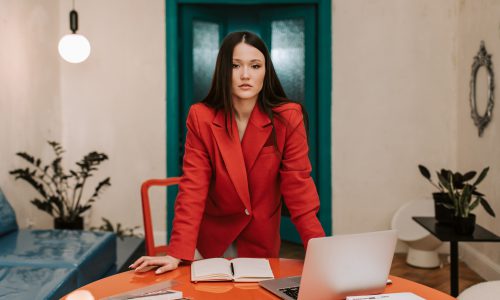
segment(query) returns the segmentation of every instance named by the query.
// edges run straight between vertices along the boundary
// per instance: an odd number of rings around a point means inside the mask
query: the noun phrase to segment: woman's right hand
[[[154,272],[157,274],[161,274],[168,271],[176,269],[181,260],[177,258],[168,255],[166,256],[143,256],[135,261],[134,263],[129,266],[129,268],[134,269],[135,272],[145,272],[150,270],[155,267],[160,267]]]

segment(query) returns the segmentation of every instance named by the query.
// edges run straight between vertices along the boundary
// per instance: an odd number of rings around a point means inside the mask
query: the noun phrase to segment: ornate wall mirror
[[[472,67],[470,85],[470,96],[471,116],[474,121],[475,126],[477,127],[479,136],[481,137],[485,128],[491,120],[494,103],[494,73],[492,68],[491,55],[486,52],[484,41],[481,41],[479,53],[474,57],[474,61]],[[487,74],[487,89],[486,110],[482,116],[478,112],[477,89],[478,83],[481,88],[485,84],[481,82],[477,82],[478,72],[482,67],[485,67]]]

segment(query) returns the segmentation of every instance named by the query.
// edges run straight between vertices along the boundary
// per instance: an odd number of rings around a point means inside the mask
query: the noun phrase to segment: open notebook
[[[238,258],[230,260],[223,258],[212,258],[195,261],[191,264],[191,282],[204,281],[223,281],[246,282],[257,282],[274,278],[268,259],[252,258]]]

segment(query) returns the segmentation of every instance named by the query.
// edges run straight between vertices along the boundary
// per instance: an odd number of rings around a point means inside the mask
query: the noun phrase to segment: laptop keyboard
[[[299,290],[299,286],[295,286],[297,287],[293,287],[283,288],[279,289],[279,291],[285,294],[294,299],[297,299],[298,297]]]

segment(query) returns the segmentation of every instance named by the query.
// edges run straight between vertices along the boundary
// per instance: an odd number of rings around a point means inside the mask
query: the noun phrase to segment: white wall
[[[432,169],[443,167],[454,168],[456,163],[456,100],[457,96],[456,77],[457,70],[455,52],[456,47],[457,15],[454,0],[441,1],[429,0],[422,1],[378,0],[333,0],[333,102],[332,113],[333,227],[334,233],[348,233],[387,229],[393,214],[402,204],[412,200],[430,198],[433,189],[418,172],[417,165],[421,163]]]
[[[494,0],[470,0],[460,1],[459,12],[458,67],[458,87],[459,93],[455,104],[458,108],[458,130],[460,134],[458,138],[458,166],[461,171],[475,170],[480,171],[486,166],[490,166],[489,174],[480,186],[480,191],[486,194],[489,202],[496,213],[496,218],[491,217],[480,207],[474,211],[478,219],[478,223],[500,236],[500,187],[498,183],[500,176],[500,129],[498,105],[499,101],[500,51],[500,1]],[[486,50],[492,55],[493,69],[495,73],[495,104],[492,121],[485,130],[482,137],[478,137],[478,132],[470,115],[469,95],[472,63],[479,50],[481,40],[485,41]],[[464,252],[471,266],[481,275],[490,280],[500,279],[500,243],[472,243],[465,247]],[[480,114],[484,114],[486,106],[487,93],[486,74],[484,67],[479,72],[477,101]]]
[[[21,158],[14,156],[16,152],[22,151],[44,158],[51,158],[51,152],[46,140],[61,140],[61,114],[60,109],[58,56],[57,52],[58,30],[58,6],[56,1],[35,1],[1,0],[0,5],[0,158],[0,186],[13,206],[17,214],[18,223],[22,227],[26,227],[30,219],[36,223],[38,227],[52,227],[52,220],[49,215],[35,208],[29,201],[37,196],[33,189],[24,182],[14,180],[7,172],[15,168],[27,166]]]
[[[61,62],[61,83],[63,143],[68,149],[68,161],[76,161],[90,151],[100,151],[109,155],[110,160],[104,163],[96,176],[96,180],[87,187],[91,193],[97,180],[110,175],[112,186],[104,191],[101,198],[94,205],[89,220],[92,225],[101,224],[101,217],[106,217],[114,223],[119,222],[128,227],[142,224],[142,216],[140,203],[140,186],[143,180],[150,178],[164,178],[166,173],[166,109],[165,94],[166,79],[165,58],[166,54],[164,4],[163,0],[150,0],[146,2],[138,0],[76,1],[76,8],[79,14],[79,32],[87,37],[91,43],[92,51],[87,61],[77,65]],[[60,0],[59,22],[61,34],[69,31],[68,16],[72,2]],[[160,195],[153,211],[159,219],[165,220],[165,197]],[[164,221],[156,226],[164,229]]]

